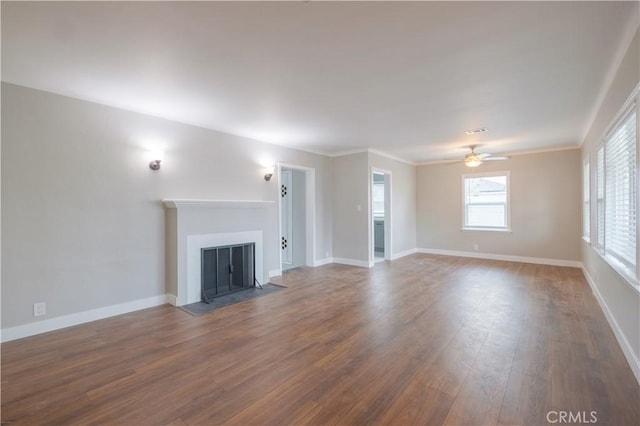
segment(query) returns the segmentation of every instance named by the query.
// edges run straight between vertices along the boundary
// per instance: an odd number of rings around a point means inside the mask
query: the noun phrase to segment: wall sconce
[[[156,171],[160,169],[160,164],[162,161],[163,157],[163,153],[161,152],[153,152],[150,157],[154,159],[149,163],[149,168],[152,170]]]
[[[265,173],[264,177],[265,181],[270,181],[274,173],[274,166],[269,166],[265,167]]]

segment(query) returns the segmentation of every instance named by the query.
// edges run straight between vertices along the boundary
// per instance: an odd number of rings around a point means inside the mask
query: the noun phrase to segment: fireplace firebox
[[[202,262],[201,260],[202,270],[201,278],[202,286],[202,301],[208,303],[213,298],[255,287],[255,243],[248,243],[244,244],[232,245],[205,248],[201,249]]]

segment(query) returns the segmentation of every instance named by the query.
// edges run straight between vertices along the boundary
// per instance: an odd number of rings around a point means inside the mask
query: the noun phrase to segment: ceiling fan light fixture
[[[470,168],[474,168],[479,166],[483,163],[483,159],[477,154],[475,152],[471,152],[465,156],[464,162],[465,166],[469,167]]]

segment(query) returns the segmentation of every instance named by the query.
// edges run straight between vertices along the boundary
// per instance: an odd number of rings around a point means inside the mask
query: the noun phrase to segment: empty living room
[[[471,425],[640,425],[640,251],[639,242],[640,2],[636,1],[302,1],[1,1],[0,6],[1,63],[0,220],[0,423],[8,425]]]

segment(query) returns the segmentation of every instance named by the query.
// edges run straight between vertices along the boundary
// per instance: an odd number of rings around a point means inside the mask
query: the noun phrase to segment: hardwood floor
[[[2,421],[12,424],[227,424],[250,425],[309,424],[543,425],[549,411],[580,413],[588,419],[593,410],[599,425],[640,425],[640,389],[594,297],[579,269],[417,254],[394,261],[379,263],[372,269],[334,265],[290,271],[278,281],[289,288],[197,317],[167,305],[2,344]]]

